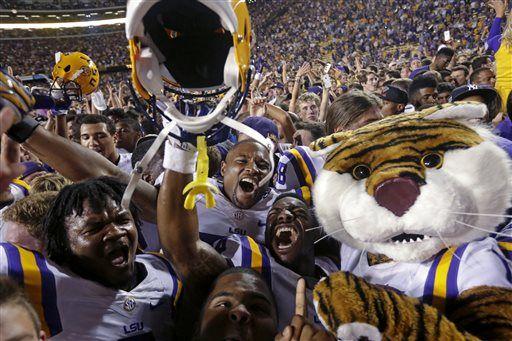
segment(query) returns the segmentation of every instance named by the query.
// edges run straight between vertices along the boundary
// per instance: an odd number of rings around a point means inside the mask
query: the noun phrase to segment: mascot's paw
[[[337,336],[338,340],[365,340],[378,341],[382,340],[381,334],[377,328],[371,325],[365,323],[353,322],[355,323],[344,324],[339,327],[337,331]]]

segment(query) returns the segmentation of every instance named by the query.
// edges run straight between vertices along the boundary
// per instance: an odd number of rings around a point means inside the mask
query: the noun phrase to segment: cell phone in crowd
[[[444,31],[444,41],[448,42],[449,41],[451,40],[451,34],[449,30],[445,30],[447,31]]]

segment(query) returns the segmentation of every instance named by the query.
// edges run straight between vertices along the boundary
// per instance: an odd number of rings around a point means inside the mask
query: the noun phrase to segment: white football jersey
[[[40,254],[9,243],[2,243],[0,247],[0,275],[7,275],[21,284],[39,316],[47,336],[57,340],[152,340],[171,340],[173,335],[175,307],[181,291],[181,284],[170,263],[160,256],[151,254],[136,255],[136,261],[145,267],[148,276],[131,291],[115,290],[77,276],[66,269],[58,266],[47,260]]]
[[[116,166],[122,170],[123,171],[129,174],[133,170],[131,162],[132,153],[119,153],[120,157],[118,162]]]
[[[138,240],[140,249],[146,252],[160,252],[161,248],[158,232],[157,225],[153,223],[141,220],[141,225],[139,230],[138,228]]]
[[[272,257],[268,249],[251,238],[246,236],[235,235],[218,240],[213,247],[225,258],[231,266],[238,267],[252,268],[260,273],[272,291],[277,304],[279,323],[279,330],[281,330],[289,324],[295,312],[295,299],[296,285],[298,280],[301,276],[280,264]],[[308,315],[311,321],[320,327],[321,324],[314,309],[311,289],[307,289]],[[332,269],[339,270],[337,267],[327,266],[326,269]],[[329,264],[324,259],[323,264]],[[310,288],[316,283],[310,283]],[[331,274],[327,271],[326,275]]]
[[[278,178],[277,176],[276,190],[284,191],[295,190],[299,192],[306,201],[310,203],[311,197],[311,192],[313,185],[318,173],[322,168],[325,163],[324,157],[313,155],[310,148],[303,146],[298,146],[283,153],[280,158],[277,169]]]
[[[205,200],[203,196],[199,196],[196,204],[199,223],[200,239],[212,245],[218,239],[235,234],[249,236],[258,242],[264,244],[265,240],[265,232],[267,215],[278,193],[269,188],[268,192],[263,197],[259,202],[249,209],[243,209],[236,207],[223,193],[219,185],[219,193],[215,195],[216,206],[210,209],[206,208]],[[217,182],[211,178],[210,181]]]
[[[460,293],[474,287],[483,285],[512,288],[512,263],[504,256],[503,249],[496,239],[488,237],[484,239],[464,244],[456,248],[445,249],[430,259],[421,263],[391,262],[370,266],[368,260],[366,252],[343,245],[341,249],[341,270],[350,272],[373,284],[389,287],[411,297],[415,297],[442,310],[446,300],[458,297]]]

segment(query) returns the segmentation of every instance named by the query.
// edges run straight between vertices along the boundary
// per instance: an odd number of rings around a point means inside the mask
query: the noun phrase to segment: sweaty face
[[[467,79],[465,74],[464,71],[460,70],[458,70],[451,73],[451,75],[455,86],[456,84],[457,88],[459,86],[465,85],[467,83]]]
[[[429,107],[433,106],[437,104],[437,95],[438,97],[437,90],[434,88],[424,88],[419,90],[418,97],[418,102],[417,109],[422,108]]]
[[[317,121],[318,119],[319,112],[319,108],[315,102],[316,101],[307,101],[303,102],[299,102],[299,115],[303,120],[308,121]]]
[[[479,85],[487,85],[493,87],[495,87],[496,83],[496,77],[494,73],[490,70],[486,70],[479,73],[474,82],[474,84]]]
[[[126,288],[133,279],[135,272],[135,254],[137,246],[137,233],[135,223],[129,211],[124,209],[112,199],[108,199],[106,207],[98,212],[93,211],[87,199],[83,203],[83,212],[81,216],[74,214],[66,218],[65,223],[69,242],[73,258],[69,263],[74,271],[90,279],[97,281],[106,286],[116,288]]]
[[[225,161],[221,166],[221,173],[224,179],[224,191],[226,195],[237,207],[245,209],[249,208],[256,204],[261,198],[268,188],[268,183],[260,187],[260,181],[269,173],[271,169],[269,152],[264,146],[256,142],[245,142],[235,146],[228,154]]]
[[[278,261],[286,266],[294,263],[298,261],[305,248],[314,246],[312,242],[306,238],[306,230],[311,227],[309,211],[305,204],[296,198],[292,197],[285,197],[275,202],[268,214],[266,226],[269,231],[268,235],[269,240],[266,240],[267,247],[270,249],[273,255]]]
[[[271,293],[262,279],[250,274],[238,273],[226,274],[219,279],[209,296],[203,309],[203,317],[200,323],[200,340],[225,341],[246,341],[273,340],[277,332],[277,323],[276,308],[273,302]]]
[[[35,326],[27,310],[20,305],[17,305],[8,303],[1,306],[0,309],[0,325],[3,326],[0,330],[0,340],[5,341],[31,341],[40,340],[40,331],[36,330]],[[44,332],[42,332],[43,336]]]
[[[95,124],[82,124],[80,128],[80,141],[81,145],[89,149],[93,150],[102,155],[108,159],[112,162],[116,162],[115,158],[117,157],[115,149],[115,141],[113,136],[108,132],[107,127],[105,123],[97,123]]]
[[[125,149],[129,152],[133,152],[134,149],[137,142],[140,137],[140,133],[135,130],[129,125],[125,123],[119,122],[116,125],[116,134],[115,132],[116,140],[116,147]]]

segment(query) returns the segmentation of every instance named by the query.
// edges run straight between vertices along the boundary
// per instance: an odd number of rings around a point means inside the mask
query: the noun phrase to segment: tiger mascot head
[[[318,140],[311,145],[312,149],[327,154],[326,162],[315,183],[313,194],[318,219],[328,234],[348,245],[375,254],[384,255],[396,261],[416,262],[428,259],[449,246],[454,246],[486,236],[502,222],[512,197],[512,174],[508,153],[491,141],[494,135],[480,123],[487,113],[485,105],[467,102],[434,107],[418,113],[391,116],[353,131],[340,132]]]

